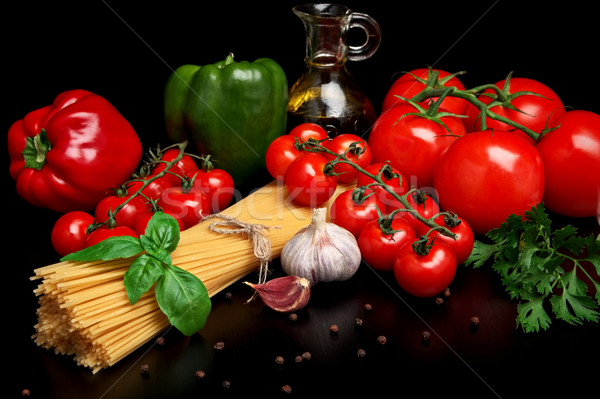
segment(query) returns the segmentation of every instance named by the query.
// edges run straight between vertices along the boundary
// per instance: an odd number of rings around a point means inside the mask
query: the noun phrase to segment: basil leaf
[[[163,264],[155,258],[146,254],[143,254],[135,259],[130,266],[124,276],[124,283],[130,303],[135,304],[143,294],[147,292],[152,286],[163,274]]]
[[[152,241],[146,240],[144,242],[144,249],[152,254],[156,252],[157,254],[165,252],[170,253],[176,249],[180,239],[180,234],[179,225],[175,218],[163,212],[156,212],[149,221],[145,231],[144,236],[150,239]]]
[[[159,306],[163,312],[168,318],[170,323],[185,335],[189,336],[195,333],[203,327],[205,323],[211,308],[211,302],[206,289],[202,281],[192,274],[174,265],[166,265],[163,276],[158,279],[155,288],[155,295]]]
[[[171,265],[171,259],[170,252],[160,247],[160,244],[156,242],[150,237],[145,235],[141,235],[140,238],[141,245],[148,254],[160,261]]]
[[[119,258],[127,258],[141,253],[143,250],[139,239],[131,236],[112,236],[92,246],[76,252],[67,255],[61,258],[61,261],[69,260],[80,261],[111,260]]]

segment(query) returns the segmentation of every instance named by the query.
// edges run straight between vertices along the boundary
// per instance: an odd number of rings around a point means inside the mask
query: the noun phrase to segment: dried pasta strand
[[[105,261],[82,262],[66,261],[35,269],[31,279],[41,281],[34,292],[38,297],[39,306],[37,310],[38,320],[33,337],[38,346],[52,350],[58,354],[73,355],[76,364],[89,368],[94,373],[113,365],[140,347],[169,326],[168,318],[162,313],[155,300],[152,290],[141,297],[135,305],[130,305],[123,282],[123,276],[134,258]],[[242,234],[219,234],[209,230],[211,220],[206,220],[193,227],[181,232],[179,245],[171,255],[173,264],[185,269],[202,280],[211,297],[248,274],[257,270],[260,263],[256,256],[252,241]],[[284,187],[275,181],[261,188],[219,214],[245,222],[269,226],[270,257],[278,257],[286,242],[299,230],[309,224],[312,216],[312,209],[296,206],[287,195]],[[350,187],[340,185],[331,201],[336,195]]]

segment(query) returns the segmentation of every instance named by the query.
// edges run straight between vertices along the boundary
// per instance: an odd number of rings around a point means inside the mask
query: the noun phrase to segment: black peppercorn
[[[214,344],[214,349],[217,351],[221,351],[223,350],[225,345],[223,341],[222,343],[221,341]]]
[[[142,376],[146,377],[149,376],[149,366],[146,364],[145,364],[141,366],[140,371],[142,375]]]
[[[329,330],[331,335],[337,335],[338,331],[339,333],[339,328],[336,324],[332,324],[329,328]]]

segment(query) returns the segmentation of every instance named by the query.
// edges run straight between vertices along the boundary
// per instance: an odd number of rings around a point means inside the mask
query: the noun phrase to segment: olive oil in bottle
[[[331,137],[345,133],[353,133],[367,139],[368,132],[375,121],[376,115],[373,105],[366,95],[356,84],[346,67],[346,62],[367,59],[378,49],[381,36],[378,24],[368,15],[354,12],[346,7],[338,4],[304,4],[293,8],[293,12],[302,20],[306,33],[306,70],[290,89],[288,107],[288,124],[290,128],[304,122],[312,122],[323,126]],[[349,46],[346,42],[347,30],[358,26],[367,33],[367,39],[362,46]]]

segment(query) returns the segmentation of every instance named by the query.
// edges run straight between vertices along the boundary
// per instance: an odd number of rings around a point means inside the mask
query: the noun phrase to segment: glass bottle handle
[[[356,28],[360,28],[366,33],[366,39],[364,43],[358,46],[348,45],[347,57],[349,61],[358,61],[366,59],[372,56],[378,50],[381,40],[381,31],[379,25],[373,18],[366,14],[354,12],[351,15],[351,20],[348,29]]]

